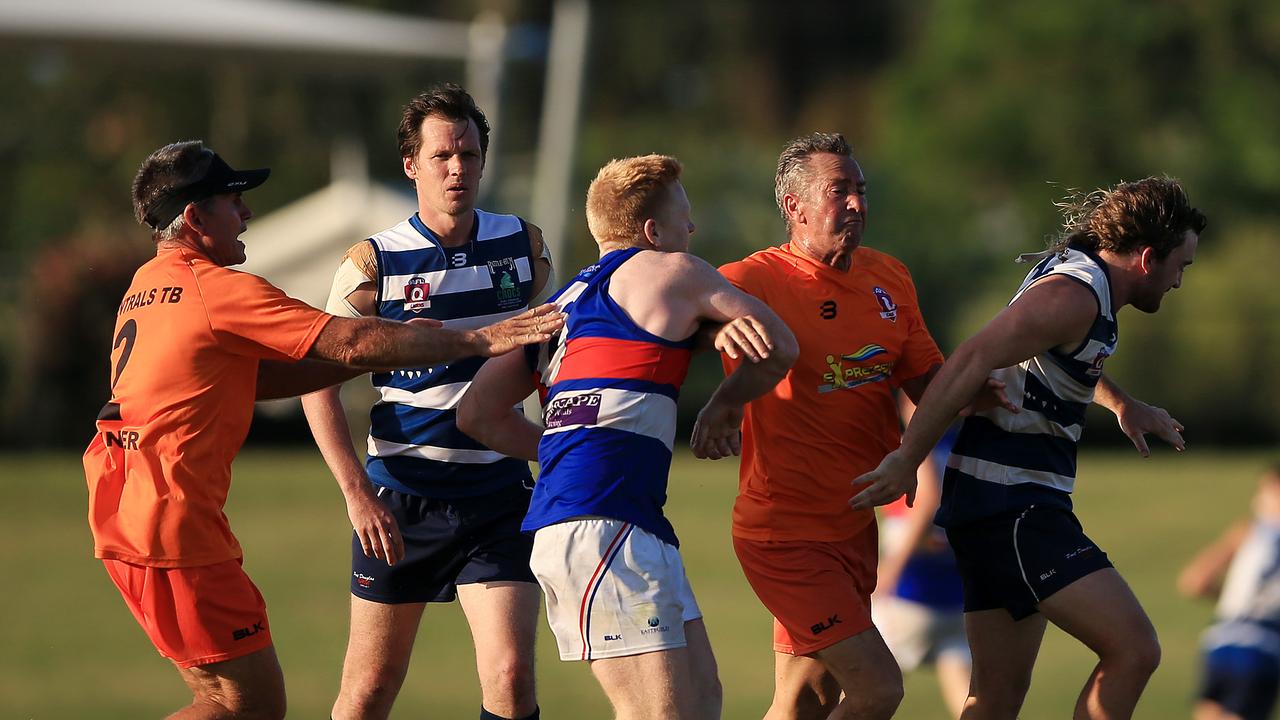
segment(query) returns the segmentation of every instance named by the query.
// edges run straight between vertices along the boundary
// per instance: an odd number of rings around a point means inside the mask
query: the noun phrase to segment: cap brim
[[[235,171],[217,188],[213,190],[213,194],[243,192],[258,187],[266,181],[271,171],[267,168],[249,170]]]

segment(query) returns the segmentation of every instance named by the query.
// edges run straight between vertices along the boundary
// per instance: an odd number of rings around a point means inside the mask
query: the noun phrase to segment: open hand
[[[1137,400],[1126,402],[1116,416],[1122,430],[1130,439],[1142,457],[1149,457],[1150,451],[1145,437],[1146,433],[1152,433],[1164,440],[1176,450],[1180,452],[1185,449],[1185,442],[1181,434],[1185,429],[1183,425],[1175,419],[1165,410]]]
[[[555,305],[548,303],[529,310],[521,314],[479,329],[476,332],[479,356],[494,357],[505,354],[521,346],[544,342],[563,327],[566,315]]]
[[[743,417],[743,407],[718,403],[712,400],[700,411],[694,427],[690,444],[695,457],[714,460],[741,454],[741,425]]]
[[[387,565],[393,565],[404,557],[404,545],[396,519],[371,491],[360,495],[348,501],[348,514],[365,556],[387,561]]]
[[[768,357],[774,346],[766,328],[752,315],[745,315],[723,324],[714,337],[713,345],[717,351],[725,353],[729,358],[734,359],[744,356],[753,363],[757,363]]]
[[[876,469],[853,480],[852,485],[867,485],[849,501],[849,505],[856,510],[869,509],[875,506],[887,504],[906,494],[907,505],[912,506],[915,498],[918,463],[912,464],[903,460],[899,451],[894,451],[885,457]]]

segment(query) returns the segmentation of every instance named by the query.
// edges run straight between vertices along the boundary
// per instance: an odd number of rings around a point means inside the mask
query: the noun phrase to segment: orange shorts
[[[113,559],[103,559],[104,566],[133,614],[161,655],[171,660],[180,668],[188,668],[237,658],[271,646],[264,598],[242,569],[239,559],[206,566],[174,568],[140,566]]]
[[[848,539],[834,542],[812,541],[756,541],[733,537],[733,545],[748,582],[774,618],[774,650],[786,654],[805,655],[824,649],[871,628],[870,597],[876,582],[878,545],[876,523],[869,523],[862,531]]]

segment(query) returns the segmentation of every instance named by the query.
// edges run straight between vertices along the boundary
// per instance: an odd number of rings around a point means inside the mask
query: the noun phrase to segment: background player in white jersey
[[[693,227],[688,200],[679,179],[681,167],[674,158],[653,155],[612,161],[602,168],[588,191],[586,215],[602,257],[551,299],[568,313],[565,331],[550,342],[544,362],[531,363],[525,353],[511,353],[481,370],[459,409],[460,426],[491,446],[541,461],[541,474],[524,528],[536,534],[532,565],[546,594],[548,619],[564,660],[586,660],[621,719],[703,720],[721,715],[721,689],[707,632],[683,566],[674,529],[662,513],[674,439],[676,399],[699,328],[704,322],[728,324],[715,340],[716,348],[739,347],[751,359],[723,381],[698,417],[692,444],[701,455],[719,458],[740,453],[740,428],[744,403],[774,387],[795,360],[797,349],[792,333],[765,304],[734,288],[711,266],[687,252]],[[532,391],[536,368],[546,389],[545,431],[512,410],[512,403]]]
[[[1154,314],[1167,291],[1179,287],[1185,267],[1192,263],[1205,219],[1175,180],[1149,178],[1091,194],[1068,212],[1067,233],[1032,271],[1007,308],[953,353],[926,391],[898,450],[888,455],[876,470],[853,481],[868,484],[850,503],[865,508],[914,494],[916,470],[958,412],[994,369],[1021,407],[1018,413],[1000,407],[967,417],[948,464],[938,519],[956,552],[964,584],[967,633],[973,658],[973,676],[963,718],[1015,718],[1023,702],[1047,621],[1051,621],[1094,651],[1099,659],[1077,701],[1075,718],[1129,718],[1161,655],[1155,631],[1137,599],[1105,555],[1086,535],[1071,510],[1078,441],[1083,428],[1085,406],[1094,400],[1115,412],[1122,428],[1144,456],[1148,453],[1144,433],[1154,433],[1181,451],[1183,427],[1166,412],[1131,398],[1102,376],[1103,363],[1117,344],[1116,311],[1127,305]]]
[[[303,398],[315,439],[342,490],[353,529],[350,636],[340,692],[333,709],[334,718],[387,718],[405,675],[425,603],[460,600],[472,633],[482,694],[481,718],[537,718],[533,658],[539,590],[527,564],[532,542],[519,529],[532,486],[527,462],[500,455],[462,435],[454,424],[456,404],[484,359],[473,357],[428,367],[373,374],[372,381],[383,397],[372,409],[367,463],[363,468],[354,450],[336,386]],[[412,98],[404,111],[398,134],[404,172],[416,189],[419,211],[408,220],[351,247],[335,276],[327,310],[343,317],[377,316],[403,320],[428,318],[463,329],[517,313],[553,284],[551,264],[538,228],[515,216],[490,214],[475,207],[490,131],[484,115],[462,88],[446,82]]]
[[[1272,717],[1280,687],[1280,463],[1263,472],[1253,496],[1251,517],[1234,522],[1218,539],[1199,552],[1184,569],[1178,579],[1179,589],[1188,596],[1218,599],[1215,622],[1203,636],[1202,682],[1194,712],[1195,720],[1265,720]]]

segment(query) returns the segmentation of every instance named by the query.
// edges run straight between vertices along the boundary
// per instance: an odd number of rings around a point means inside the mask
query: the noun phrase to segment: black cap
[[[171,188],[155,198],[148,208],[143,221],[155,231],[166,227],[183,212],[189,203],[196,202],[218,194],[241,192],[254,188],[264,183],[271,172],[268,168],[239,171],[233,169],[219,156],[211,150],[205,149],[200,160],[204,170],[195,180],[185,185]]]

